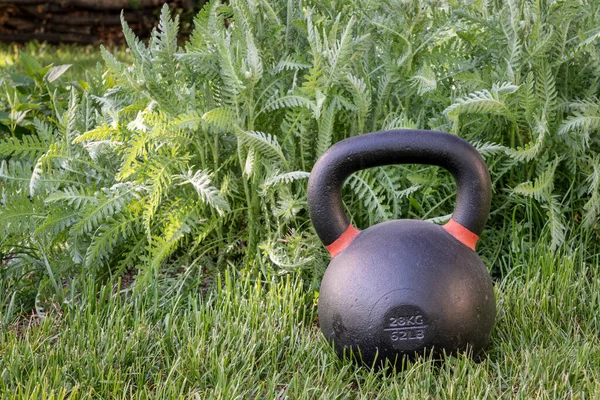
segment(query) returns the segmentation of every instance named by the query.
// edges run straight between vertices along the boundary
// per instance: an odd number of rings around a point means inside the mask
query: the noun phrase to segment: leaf
[[[253,175],[255,162],[255,153],[254,149],[250,148],[248,152],[245,163],[243,171],[243,174],[248,177],[250,177]]]
[[[89,202],[81,211],[81,217],[73,226],[71,230],[73,235],[77,236],[91,232],[111,218],[114,215],[121,211],[128,201],[137,196],[138,187],[130,183],[118,183],[109,188],[105,188],[97,193],[97,200],[94,202]]]
[[[355,20],[353,15],[346,24],[344,31],[342,34],[340,39],[326,52],[330,66],[328,82],[334,79],[338,79],[346,75],[349,67],[349,62],[352,55],[352,45],[353,39],[351,34]]]
[[[417,93],[420,97],[426,93],[436,90],[437,86],[436,76],[434,71],[430,67],[425,65],[415,74],[409,79],[412,87],[417,89]]]
[[[0,156],[6,157],[11,156],[17,158],[37,158],[47,151],[52,142],[47,141],[40,135],[23,135],[21,141],[14,137],[10,137],[0,142]]]
[[[381,193],[383,189],[377,183],[373,177],[369,177],[366,172],[361,171],[353,175],[352,174],[348,180],[348,184],[356,195],[358,199],[362,201],[368,212],[376,216],[378,221],[382,221],[387,219],[390,217],[388,207],[384,202]]]
[[[37,161],[32,172],[29,184],[29,195],[33,197],[38,187],[41,176],[43,172],[44,155],[41,155]]]
[[[565,236],[566,228],[564,222],[564,217],[557,199],[556,196],[549,196],[547,204],[541,205],[547,210],[548,222],[550,229],[551,237],[550,250],[554,251],[560,247],[565,241]]]
[[[65,64],[67,65],[62,65],[54,67],[51,68],[44,77],[44,79],[48,81],[49,83],[53,82],[62,76],[71,66],[71,64]]]
[[[282,71],[296,71],[304,69],[309,69],[311,66],[311,64],[296,60],[291,54],[284,59],[280,60],[274,68],[270,71],[273,75],[279,73]]]
[[[600,214],[600,156],[596,156],[590,163],[592,167],[591,171],[585,183],[589,185],[587,192],[591,194],[590,198],[583,207],[584,211],[583,225],[588,228],[598,223]]]
[[[136,36],[132,30],[128,25],[124,17],[124,10],[122,10],[120,16],[121,23],[124,36],[127,44],[133,56],[136,61],[141,62],[146,58],[147,54],[147,50],[145,46],[141,40]]]
[[[319,130],[317,139],[316,150],[316,156],[318,157],[322,155],[332,144],[333,140],[333,129],[335,120],[336,108],[336,104],[332,102],[325,110],[321,115],[318,121],[318,128]]]
[[[42,68],[41,64],[37,60],[36,58],[20,50],[19,55],[19,60],[23,66],[28,76],[32,78],[36,78]]]
[[[201,122],[202,118],[197,111],[192,111],[179,115],[169,122],[169,127],[177,129],[185,129],[196,130]]]
[[[277,169],[274,174],[265,179],[262,185],[263,191],[281,183],[291,183],[297,180],[304,179],[308,179],[310,175],[310,172],[300,171],[295,171],[284,173],[280,173]]]
[[[235,127],[236,116],[234,111],[230,108],[226,107],[218,107],[207,112],[203,114],[201,118],[208,123],[224,131],[233,130]]]
[[[303,107],[309,109],[313,109],[316,105],[309,99],[299,95],[286,95],[279,97],[275,96],[269,100],[261,110],[256,114],[258,115],[265,111],[271,111],[286,107],[288,108],[295,107]]]
[[[537,119],[536,124],[534,131],[538,136],[536,140],[516,149],[506,148],[506,154],[510,156],[514,160],[522,162],[527,162],[532,160],[538,155],[543,144],[545,138],[548,133],[548,128],[545,120]]]
[[[450,120],[457,121],[460,114],[485,114],[500,115],[508,117],[512,116],[510,111],[504,101],[498,97],[498,95],[484,89],[470,94],[465,97],[457,99],[454,103],[445,109],[444,112]]]
[[[278,142],[276,137],[266,133],[255,131],[245,131],[238,128],[236,132],[241,142],[253,149],[267,159],[276,160],[281,160],[285,165],[286,159]]]
[[[519,184],[513,190],[514,193],[524,195],[528,197],[532,197],[538,201],[543,202],[548,200],[554,187],[554,174],[561,159],[557,157],[554,162],[547,167],[545,171],[541,174],[532,182],[530,181]]]
[[[178,185],[191,184],[194,188],[202,201],[217,210],[217,211],[221,216],[230,211],[230,207],[227,201],[211,183],[212,176],[213,175],[202,170],[197,170],[195,173],[190,169],[186,174],[174,176],[184,181]]]
[[[508,149],[504,146],[496,143],[488,142],[474,142],[473,145],[483,158],[502,152],[504,152]]]
[[[88,204],[96,205],[100,200],[88,189],[79,190],[78,188],[68,187],[61,191],[56,191],[47,196],[45,200],[46,203],[64,202],[70,206],[72,206],[77,209],[79,209]]]

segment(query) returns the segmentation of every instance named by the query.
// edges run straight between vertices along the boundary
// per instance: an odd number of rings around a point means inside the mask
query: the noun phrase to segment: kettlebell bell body
[[[366,134],[349,138],[334,145],[316,162],[309,179],[308,196],[309,211],[317,233],[333,257],[322,280],[318,305],[319,321],[323,334],[333,345],[338,355],[352,355],[367,365],[382,364],[386,359],[394,363],[403,357],[432,352],[437,355],[468,351],[474,357],[488,345],[495,318],[495,299],[491,279],[483,263],[474,250],[489,213],[491,198],[491,185],[486,165],[474,148],[462,139],[444,132],[408,130],[396,130]],[[449,169],[457,183],[457,203],[451,220],[444,226],[418,220],[396,220],[384,222],[359,231],[350,224],[342,205],[341,188],[346,178],[355,171],[376,166],[404,163],[436,165]]]

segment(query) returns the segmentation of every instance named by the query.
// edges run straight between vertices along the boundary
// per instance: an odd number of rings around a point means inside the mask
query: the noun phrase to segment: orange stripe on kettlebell
[[[451,218],[448,223],[442,226],[447,232],[459,241],[465,245],[475,251],[476,246],[479,236],[469,230]]]
[[[338,254],[349,245],[360,232],[360,230],[354,228],[351,223],[341,236],[325,248],[330,252],[332,258]]]

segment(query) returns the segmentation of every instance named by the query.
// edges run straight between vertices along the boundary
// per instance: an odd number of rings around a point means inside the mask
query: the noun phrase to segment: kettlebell
[[[492,281],[482,261],[474,250],[487,219],[491,204],[491,184],[487,166],[479,154],[470,144],[458,137],[444,132],[420,130],[391,130],[370,133],[348,138],[333,145],[319,158],[311,172],[308,184],[308,204],[311,220],[320,239],[329,251],[332,257],[322,280],[318,302],[318,317],[322,332],[340,357],[344,354],[371,366],[382,365],[386,359],[394,363],[406,356],[410,359],[419,354],[439,356],[464,352],[475,357],[488,345],[495,318],[496,309]],[[377,224],[361,231],[351,225],[342,205],[342,184],[352,173],[364,169],[393,164],[423,164],[444,167],[454,176],[457,188],[456,203],[451,219],[443,226],[420,220],[393,220]]]

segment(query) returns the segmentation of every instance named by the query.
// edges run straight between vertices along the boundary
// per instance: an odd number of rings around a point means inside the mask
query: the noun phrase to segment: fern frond
[[[233,130],[235,127],[236,119],[236,115],[234,110],[228,107],[217,107],[203,114],[201,118],[209,124],[214,126],[218,129],[225,131]]]
[[[598,222],[600,215],[600,157],[596,156],[591,162],[592,169],[586,181],[588,185],[588,193],[592,195],[583,208],[585,212],[583,218],[583,225],[586,227],[591,227]]]
[[[138,131],[146,133],[148,131],[148,127],[145,120],[146,110],[142,111],[138,111],[136,118],[132,121],[127,124],[127,129],[128,129],[132,131]]]
[[[239,94],[245,89],[245,86],[237,74],[234,60],[229,46],[225,38],[218,41],[217,49],[220,69],[220,74],[223,84],[220,88],[224,95],[224,99],[226,104],[233,107],[237,106]]]
[[[565,226],[563,213],[560,208],[560,205],[556,196],[549,196],[546,204],[541,205],[547,210],[548,222],[550,229],[551,239],[550,250],[554,251],[564,243],[566,227]]]
[[[39,187],[43,170],[44,161],[45,155],[42,155],[37,161],[33,169],[29,182],[29,194],[32,198],[34,196],[36,191]]]
[[[151,237],[151,225],[156,212],[160,205],[173,187],[172,180],[174,177],[172,170],[176,167],[178,161],[172,156],[166,159],[162,157],[158,157],[148,162],[145,166],[146,170],[144,174],[145,181],[149,184],[150,188],[148,195],[144,197],[144,209],[143,213],[145,226],[149,241]]]
[[[351,34],[355,20],[352,16],[346,24],[346,26],[339,40],[336,41],[332,47],[326,50],[327,57],[329,64],[329,76],[327,80],[329,83],[333,80],[340,80],[347,75],[347,72],[350,65],[349,62],[352,55],[352,45],[353,39]]]
[[[404,112],[399,115],[395,114],[389,114],[384,123],[384,130],[407,129],[416,129],[417,127],[416,123],[409,118]]]
[[[10,137],[4,140],[0,141],[0,156],[5,157],[9,157],[9,156],[21,158],[37,158],[42,154],[47,151],[52,142],[47,140],[41,135],[23,135],[21,140],[14,137]]]
[[[97,192],[97,201],[94,203],[88,203],[81,211],[81,218],[72,226],[72,232],[75,236],[93,231],[100,225],[119,212],[132,198],[137,197],[138,187],[130,183],[120,183]]]
[[[80,210],[70,207],[53,206],[50,209],[44,221],[35,228],[35,235],[42,237],[55,237],[72,226],[80,217]]]
[[[149,80],[145,83],[151,98],[159,104],[162,110],[167,112],[173,115],[177,115],[180,109],[180,100],[176,94],[173,90],[165,90],[164,85],[160,84],[153,80]]]
[[[277,74],[283,71],[298,71],[312,67],[310,64],[296,60],[292,55],[288,55],[285,59],[280,60],[277,64],[270,72],[272,74]]]
[[[276,218],[280,218],[287,222],[293,219],[306,205],[306,201],[301,201],[296,197],[290,194],[286,194],[279,199],[277,203],[276,207],[273,208],[273,214]]]
[[[147,257],[145,257],[146,261],[151,267],[153,271],[158,269],[163,262],[178,248],[181,241],[186,235],[190,233],[193,227],[199,222],[193,206],[185,200],[175,201],[170,208],[165,226],[163,227],[161,236],[153,236],[149,244]]]
[[[295,171],[284,173],[280,173],[276,169],[273,174],[268,177],[263,181],[262,185],[263,192],[278,184],[284,183],[288,184],[301,179],[306,179],[310,176],[310,172],[300,171]]]
[[[64,139],[63,143],[68,149],[74,139],[79,133],[77,129],[77,123],[79,104],[78,96],[74,88],[72,88],[69,98],[69,101],[67,109],[61,118],[61,122],[59,126],[59,130],[62,134]]]
[[[44,219],[46,216],[41,206],[35,200],[31,200],[26,197],[16,197],[9,202],[3,203],[0,209],[0,227],[8,234],[22,234],[29,236]]]
[[[147,257],[148,240],[146,235],[142,234],[139,234],[134,237],[130,238],[125,242],[123,243],[123,247],[119,255],[119,259],[117,266],[118,271],[127,271],[139,266],[140,261]]]
[[[259,51],[255,44],[254,38],[251,31],[246,31],[246,40],[247,52],[245,62],[246,71],[245,74],[245,78],[254,84],[256,84],[262,77],[263,71],[263,67],[261,58],[259,54]]]
[[[134,214],[122,215],[116,218],[112,218],[100,226],[94,233],[85,254],[84,263],[87,268],[97,268],[97,265],[107,260],[112,256],[117,245],[128,239],[137,235],[142,232],[141,223],[141,217]]]
[[[583,148],[589,148],[590,137],[591,133],[600,130],[600,104],[597,102],[583,101],[570,104],[570,108],[575,110],[573,114],[563,121],[558,130],[558,134],[565,135],[571,132],[580,133],[580,139]]]
[[[123,33],[127,44],[131,53],[136,61],[141,63],[146,59],[148,55],[147,50],[145,46],[141,40],[137,37],[133,31],[129,26],[126,21],[124,17],[124,11],[122,11],[120,17]]]
[[[548,129],[546,121],[543,119],[536,119],[536,126],[534,130],[538,135],[536,140],[516,149],[507,148],[505,153],[513,159],[520,162],[527,162],[533,160],[539,153],[542,147],[545,138],[548,133]]]
[[[186,174],[179,175],[175,175],[174,178],[179,178],[182,182],[178,185],[190,184],[193,186],[200,198],[204,203],[209,205],[215,209],[221,216],[230,211],[230,207],[227,201],[211,183],[212,179],[212,174],[201,170],[194,172],[190,169]]]
[[[308,109],[312,109],[316,106],[311,100],[303,96],[297,95],[286,95],[279,97],[276,95],[269,99],[264,106],[257,114],[258,115],[266,111],[271,111],[286,107],[288,108],[295,107],[303,107]]]
[[[492,86],[491,92],[495,94],[498,96],[511,94],[516,92],[520,87],[519,85],[515,85],[509,82],[504,82],[500,84],[496,83],[495,82]]]
[[[147,136],[143,131],[138,134],[132,134],[128,142],[128,146],[124,150],[122,155],[123,159],[121,167],[116,176],[116,180],[122,181],[139,172],[138,165],[139,165],[138,158],[143,158],[147,153]]]
[[[522,46],[517,29],[515,25],[519,17],[515,15],[515,11],[510,7],[509,15],[503,19],[501,24],[507,46],[507,56],[506,60],[508,64],[509,71],[514,71],[518,66],[521,58]],[[512,81],[512,73],[510,77]]]
[[[430,67],[425,65],[418,70],[409,80],[411,86],[417,90],[417,94],[421,96],[429,92],[435,91],[437,87],[437,82],[435,73]]]
[[[169,122],[169,127],[176,129],[185,129],[196,130],[202,122],[202,118],[197,111],[193,110],[182,114],[180,114],[173,119],[173,120]]]
[[[251,177],[254,173],[255,167],[254,169],[255,164],[256,154],[253,148],[249,148],[244,165],[243,174],[247,177]]]
[[[533,72],[529,72],[522,87],[522,89],[519,94],[519,106],[523,107],[524,113],[523,113],[525,118],[531,118],[535,110],[536,106],[535,81]]]
[[[554,187],[554,174],[561,159],[556,158],[554,162],[541,174],[532,182],[530,181],[519,184],[513,190],[512,192],[534,198],[538,201],[543,202],[550,198],[551,193]]]
[[[359,200],[363,202],[367,213],[375,215],[379,221],[380,221],[390,218],[388,206],[383,200],[381,193],[382,189],[373,178],[369,179],[362,170],[361,172],[351,175],[348,180],[348,184]]]
[[[444,112],[450,120],[457,121],[460,114],[488,114],[505,116],[510,118],[512,115],[506,104],[497,94],[484,89],[472,93],[462,98],[457,99],[454,103],[445,109]]]
[[[483,158],[502,152],[505,152],[508,148],[504,146],[496,143],[478,141],[471,144],[477,149],[477,150]]]
[[[14,192],[18,192],[24,188],[30,182],[31,174],[33,166],[29,163],[15,160],[2,160],[0,163],[0,177],[5,187],[13,188]]]
[[[322,55],[323,51],[323,44],[319,32],[318,27],[315,26],[313,20],[313,10],[311,7],[307,7],[305,14],[305,18],[307,25],[307,39],[311,48],[313,54],[316,58]]]
[[[407,188],[396,192],[396,195],[398,199],[405,198],[409,198],[408,197],[422,188],[422,185],[418,184],[414,184],[412,185]]]
[[[321,116],[318,121],[318,132],[316,148],[316,156],[318,157],[322,155],[332,144],[333,140],[333,130],[337,108],[335,103],[333,102],[326,107],[325,112],[321,114]]]
[[[104,61],[106,65],[115,77],[120,77],[123,73],[125,69],[124,65],[119,61],[102,45],[100,45],[101,54]]]
[[[158,27],[152,31],[150,50],[161,62],[168,64],[172,64],[173,60],[173,56],[177,51],[177,36],[179,29],[179,15],[176,15],[173,20],[170,15],[170,10],[167,4],[164,4],[161,10]]]
[[[240,141],[260,154],[267,159],[274,160],[279,160],[286,164],[286,159],[278,142],[276,137],[266,133],[254,131],[246,131],[239,129],[236,129],[236,133]]]
[[[357,129],[358,132],[364,132],[364,122],[366,119],[370,109],[371,103],[371,96],[366,84],[363,79],[350,74],[346,76],[347,81],[346,86],[352,94],[354,102],[357,110],[356,114],[358,122]]]
[[[89,204],[94,205],[98,204],[99,200],[89,188],[84,188],[80,189],[72,187],[67,187],[60,191],[56,191],[46,197],[45,202],[50,203],[63,202],[76,209],[80,209],[84,206]]]
[[[276,242],[270,240],[260,245],[260,247],[272,263],[278,267],[288,269],[297,269],[314,262],[314,257],[305,257],[306,249],[300,249],[299,254],[294,254],[290,257],[287,253],[290,249],[286,240],[285,246],[276,246]]]
[[[554,121],[555,116],[558,103],[557,102],[557,94],[555,76],[551,68],[547,62],[541,62],[536,81],[537,97],[543,104],[543,109],[547,117],[548,121]]]

